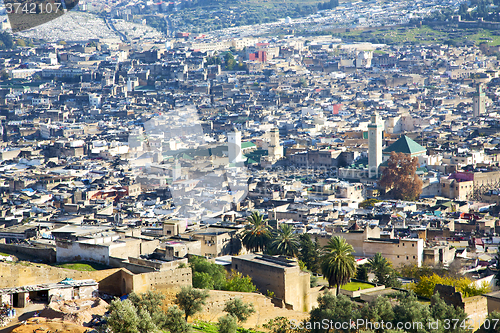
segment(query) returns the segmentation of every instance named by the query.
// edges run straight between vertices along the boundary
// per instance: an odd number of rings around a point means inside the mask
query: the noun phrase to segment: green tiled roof
[[[425,148],[417,143],[413,140],[405,135],[401,137],[395,142],[390,146],[385,149],[384,148],[384,153],[389,153],[395,151],[393,152],[399,153],[401,152],[407,154],[415,154],[419,153],[426,152],[426,148]]]
[[[260,160],[262,156],[266,156],[268,155],[268,151],[263,149],[258,149],[243,155],[244,157],[257,163],[260,163]]]
[[[252,142],[242,142],[241,145],[241,149],[251,148],[256,147],[256,144]]]

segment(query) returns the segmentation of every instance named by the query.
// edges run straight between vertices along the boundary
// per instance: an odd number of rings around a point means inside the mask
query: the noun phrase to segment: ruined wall
[[[257,326],[261,326],[271,319],[282,316],[292,320],[301,321],[309,318],[309,314],[305,312],[291,310],[275,307],[270,298],[260,294],[254,293],[235,292],[210,290],[209,297],[206,301],[206,305],[204,306],[202,311],[194,315],[193,318],[189,318],[190,321],[200,320],[216,322],[218,318],[227,314],[223,310],[226,302],[235,298],[240,298],[244,302],[253,304],[256,312],[250,316],[247,321],[240,326],[247,328],[253,328]],[[166,303],[165,308],[174,304],[175,295],[181,288],[161,288],[157,289],[166,296]]]
[[[438,284],[435,288],[435,293],[438,292],[440,296],[447,304],[462,308],[471,320],[470,324],[474,324],[474,329],[478,329],[488,314],[488,302],[487,297],[483,296],[479,296],[471,297],[464,298],[460,292],[456,291],[455,287],[451,286],[447,286]]]
[[[52,263],[56,262],[56,253],[55,249],[49,248],[42,248],[19,245],[19,244],[14,245],[8,244],[4,244],[0,243],[0,251],[9,254],[15,255],[20,254],[35,258],[40,259],[44,262],[48,263]]]
[[[474,328],[475,330],[479,329],[480,325],[479,323],[483,323],[486,318],[488,314],[488,305],[487,298],[483,296],[477,296],[473,297],[469,297],[464,299],[465,303],[464,311],[468,316],[471,320],[471,324],[474,323]]]
[[[192,286],[192,272],[191,268],[187,267],[185,268],[176,268],[155,272],[146,273],[134,275],[132,281],[132,287],[134,291],[140,293],[155,289],[188,286]]]
[[[23,264],[5,263],[0,263],[0,288],[18,287],[30,285],[34,285],[44,283],[58,283],[66,278],[70,278],[75,280],[92,279],[99,283],[99,290],[112,295],[120,296],[133,290],[132,274],[121,268],[93,271],[79,271],[42,265],[22,263]]]

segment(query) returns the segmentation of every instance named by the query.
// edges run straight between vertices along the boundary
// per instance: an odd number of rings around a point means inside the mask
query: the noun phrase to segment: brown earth
[[[71,323],[58,320],[54,320],[43,318],[31,318],[26,321],[26,324],[20,326],[11,331],[14,333],[32,333],[37,331],[47,333],[51,332],[66,333],[84,333],[89,330],[88,328],[78,325]]]
[[[92,299],[87,299],[69,300],[65,301],[61,300],[54,300],[43,310],[38,314],[42,317],[53,319],[59,319],[79,325],[83,325],[89,323],[92,319],[93,314],[102,316],[107,310],[108,303],[99,298]]]

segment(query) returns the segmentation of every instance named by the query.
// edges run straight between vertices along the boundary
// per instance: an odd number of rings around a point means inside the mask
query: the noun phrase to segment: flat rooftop
[[[99,284],[93,280],[64,280],[58,283],[50,283],[34,285],[18,287],[8,288],[4,288],[0,289],[0,295],[20,293],[46,290],[68,288],[88,286],[95,286]]]
[[[298,267],[298,262],[281,256],[274,256],[255,254],[245,254],[247,255],[234,256],[233,261],[238,259],[251,262],[257,263],[263,265],[284,269],[294,267]]]

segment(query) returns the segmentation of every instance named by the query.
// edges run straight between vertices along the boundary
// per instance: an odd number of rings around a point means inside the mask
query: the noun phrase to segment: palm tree
[[[273,240],[270,245],[271,252],[278,254],[293,257],[297,257],[299,250],[299,240],[298,235],[293,233],[293,228],[291,225],[282,223],[279,227],[280,228],[273,233]]]
[[[391,265],[387,260],[387,259],[382,256],[379,252],[374,255],[376,256],[369,259],[367,265],[368,263],[368,268],[375,274],[377,281],[375,282],[379,283],[384,284],[385,280],[385,276],[389,274],[391,270]]]
[[[243,232],[242,242],[246,249],[252,252],[263,251],[267,245],[270,239],[270,234],[269,227],[267,224],[267,219],[263,219],[263,215],[262,215],[255,211],[246,219],[250,223],[249,228]]]
[[[347,284],[356,273],[356,266],[355,259],[353,254],[354,250],[352,246],[346,242],[345,238],[339,236],[335,236],[330,239],[327,245],[323,247],[323,253],[321,267],[323,275],[328,279],[329,287],[336,285],[337,287],[337,294],[339,296],[340,286]]]

